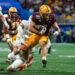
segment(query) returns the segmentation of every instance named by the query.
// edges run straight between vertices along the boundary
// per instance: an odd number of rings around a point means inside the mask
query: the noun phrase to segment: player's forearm
[[[1,16],[1,20],[4,22],[6,20],[2,14]]]
[[[60,34],[60,29],[59,28],[55,31],[58,31]]]
[[[54,29],[60,33],[60,29],[57,23],[55,22],[53,25]]]
[[[35,29],[36,28],[31,27],[30,29],[29,27],[29,31],[33,33],[41,35],[40,34],[40,32]]]
[[[29,62],[28,64],[27,62],[27,65],[28,67],[32,65],[33,63],[33,57]]]

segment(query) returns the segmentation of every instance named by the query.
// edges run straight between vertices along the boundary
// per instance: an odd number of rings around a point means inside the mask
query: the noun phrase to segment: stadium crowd
[[[67,22],[69,24],[67,25],[71,24],[70,25],[73,23],[75,24],[75,9],[74,11],[75,7],[75,0],[12,0],[12,1],[17,1],[19,1],[24,9],[25,9],[31,12],[36,12],[40,9],[39,8],[42,4],[46,4],[50,6],[52,10],[52,12],[56,14],[57,21],[59,25],[62,23],[63,26],[63,23],[66,25]],[[51,39],[58,42],[75,42],[73,41],[75,37],[74,38],[74,34],[75,30],[74,31],[75,27],[75,26],[71,26],[67,26],[66,27],[60,26],[61,29],[61,33],[56,39],[56,41],[54,37],[54,39]],[[9,0],[6,1],[11,1]],[[59,40],[57,39],[60,38]]]

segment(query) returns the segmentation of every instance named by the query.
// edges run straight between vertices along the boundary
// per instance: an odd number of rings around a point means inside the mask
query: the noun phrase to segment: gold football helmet
[[[11,13],[17,13],[17,9],[15,7],[11,7],[9,10],[9,16],[11,16]]]
[[[51,13],[51,8],[47,5],[42,5],[39,10],[40,16],[43,18],[49,18],[49,16]]]

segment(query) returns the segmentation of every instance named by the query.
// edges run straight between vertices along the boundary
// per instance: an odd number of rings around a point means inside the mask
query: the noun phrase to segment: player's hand
[[[18,32],[16,29],[15,31],[11,31],[11,34],[17,34]]]
[[[40,32],[41,36],[42,35],[46,32],[46,28],[44,26]]]
[[[9,59],[4,60],[8,63],[11,62]]]
[[[55,31],[53,35],[56,36],[58,36],[59,32],[57,31]]]

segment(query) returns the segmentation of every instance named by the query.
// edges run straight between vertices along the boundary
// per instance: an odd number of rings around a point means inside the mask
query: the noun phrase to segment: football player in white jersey
[[[13,71],[15,68],[18,68],[18,67],[21,68],[23,65],[20,67],[19,66],[24,63],[24,66],[30,66],[33,63],[33,52],[35,52],[33,51],[35,49],[29,50],[29,56],[28,56],[28,59],[29,59],[30,63],[27,63],[27,64],[23,62],[26,62],[27,60],[25,60],[25,58],[23,58],[23,56],[22,56],[22,51],[19,51],[19,53],[16,55],[13,54],[13,52],[8,55],[7,63],[9,61],[14,59],[15,60],[13,63],[13,64],[10,65],[10,66],[9,65],[7,69],[8,71]],[[22,21],[22,25],[19,26],[18,28],[18,34],[17,34],[17,37],[16,40],[14,41],[14,49],[19,48],[21,46],[21,44],[24,44],[25,39],[27,39],[32,33],[28,31],[29,30],[29,21],[24,20]],[[26,67],[23,68],[22,70]],[[9,59],[11,59],[9,60]],[[18,62],[19,62],[19,63]],[[21,70],[21,69],[20,69]]]

